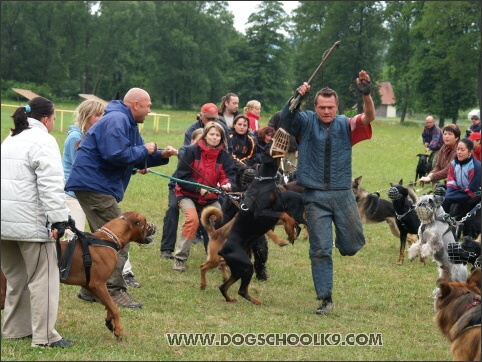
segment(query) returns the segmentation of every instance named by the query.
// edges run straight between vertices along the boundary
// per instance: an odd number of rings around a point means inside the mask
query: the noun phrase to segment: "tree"
[[[243,81],[239,90],[239,97],[259,100],[267,112],[273,112],[279,110],[286,99],[291,88],[289,71],[291,67],[290,56],[292,52],[290,45],[284,34],[289,31],[288,17],[279,1],[264,1],[257,7],[257,12],[250,15],[248,19],[248,27],[246,31],[246,36],[249,52],[247,61],[244,65],[246,72],[243,77]]]
[[[330,2],[316,2],[302,1],[295,17],[297,33],[297,41],[300,45],[297,64],[300,69],[301,61],[309,60],[314,63],[309,65],[307,74],[311,74],[321,61],[323,52],[331,47],[336,41],[340,41],[339,49],[333,54],[324,67],[324,72],[313,81],[312,88],[317,90],[324,86],[329,86],[337,91],[340,102],[339,109],[341,113],[354,109],[358,112],[362,112],[363,103],[359,94],[355,89],[354,82],[360,70],[365,69],[369,74],[374,84],[381,73],[384,50],[386,45],[387,33],[383,27],[382,6],[380,2],[364,1]],[[311,24],[307,26],[301,23],[304,17],[319,18],[315,25]],[[372,95],[376,103],[379,103],[380,96],[375,90]]]
[[[409,72],[412,74],[416,92],[416,97],[419,108],[440,116],[440,126],[444,125],[445,118],[449,118],[456,124],[459,111],[473,106],[476,102],[477,77],[478,61],[480,61],[480,3],[471,1],[451,2],[426,2],[423,7],[421,21],[413,26],[413,36],[417,38],[420,45],[415,50]]]
[[[413,108],[414,98],[411,93],[411,79],[409,71],[409,67],[412,60],[415,44],[415,40],[412,36],[411,32],[413,25],[420,17],[420,12],[424,2],[402,1],[392,1],[387,3],[385,11],[385,15],[387,27],[390,33],[390,41],[386,59],[386,65],[388,68],[388,75],[394,90],[396,101],[396,106],[400,112],[400,123],[403,124],[408,110]]]

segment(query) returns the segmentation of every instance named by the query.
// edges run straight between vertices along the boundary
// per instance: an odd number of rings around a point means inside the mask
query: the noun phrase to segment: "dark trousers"
[[[168,203],[168,207],[165,215],[163,221],[163,232],[161,240],[160,251],[174,251],[177,238],[177,232],[179,220],[179,209],[175,195],[174,188],[169,187]],[[205,248],[207,251],[207,245],[209,240],[209,236],[203,226],[200,224],[196,235],[203,239]]]
[[[169,187],[168,203],[168,207],[165,215],[163,221],[163,232],[161,240],[160,251],[169,251],[173,252],[175,248],[179,218],[179,209],[174,191],[174,188]]]

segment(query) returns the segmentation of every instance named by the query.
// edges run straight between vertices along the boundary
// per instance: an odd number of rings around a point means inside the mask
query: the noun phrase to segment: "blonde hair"
[[[85,129],[88,119],[94,115],[103,115],[104,111],[104,105],[98,101],[92,100],[85,100],[78,106],[74,112],[74,124],[79,127],[83,136],[87,133]]]
[[[203,132],[203,128],[199,128],[194,130],[191,136],[191,141],[194,142],[199,140],[202,136]]]
[[[244,108],[244,112],[245,114],[249,113],[250,110],[254,108],[259,108],[261,107],[261,103],[259,101],[255,100],[249,100]]]
[[[224,149],[228,151],[228,147],[227,138],[224,129],[219,123],[212,121],[208,121],[205,126],[203,130],[202,139],[204,139],[211,128],[216,128],[219,132],[221,136],[221,138],[220,145],[221,143],[224,145]]]

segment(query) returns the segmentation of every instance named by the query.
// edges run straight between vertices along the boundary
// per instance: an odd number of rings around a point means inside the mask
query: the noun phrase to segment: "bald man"
[[[150,110],[152,103],[149,95],[145,90],[138,88],[132,88],[126,94],[123,101],[117,100],[112,101],[106,106],[104,116],[90,128],[81,142],[69,177],[66,183],[65,190],[74,192],[87,218],[92,233],[109,221],[119,216],[122,212],[118,203],[122,200],[134,169],[142,170],[155,166],[166,165],[169,161],[169,157],[177,154],[177,150],[170,146],[160,150],[155,142],[145,143],[139,132],[138,124],[143,123]],[[127,286],[122,274],[124,266],[128,257],[129,244],[119,251],[116,268],[107,282],[107,287],[112,298],[117,305],[129,308],[141,308],[141,304],[131,297],[127,291]],[[81,299],[89,301],[96,301],[86,288],[81,288],[78,295]]]
[[[440,129],[435,123],[433,116],[427,116],[425,120],[426,125],[425,126],[422,135],[423,142],[426,149],[426,152],[439,150],[443,144],[442,133]]]

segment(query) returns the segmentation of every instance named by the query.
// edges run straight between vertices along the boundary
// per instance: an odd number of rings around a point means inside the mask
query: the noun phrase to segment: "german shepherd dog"
[[[400,238],[400,232],[397,226],[395,209],[390,201],[382,199],[378,195],[371,194],[360,185],[362,177],[362,175],[352,180],[351,187],[355,196],[362,222],[366,224],[370,224],[379,223],[385,221],[388,223],[390,230],[395,237]]]
[[[231,274],[227,281],[222,284],[219,288],[226,301],[231,302],[236,300],[228,295],[229,288],[241,278],[241,284],[238,291],[239,295],[257,305],[262,303],[250,295],[248,290],[254,270],[249,256],[253,243],[260,237],[275,226],[281,217],[285,222],[285,229],[292,243],[295,238],[295,220],[284,211],[281,193],[276,181],[280,158],[269,154],[271,147],[266,146],[266,152],[262,153],[261,164],[254,180],[243,195],[237,216],[232,225],[226,241],[218,253],[225,261],[230,270]]]
[[[413,184],[410,184],[408,188],[403,187],[403,179],[401,179],[398,184],[392,183],[388,191],[388,196],[391,200],[395,211],[397,227],[398,227],[400,234],[400,246],[399,259],[397,263],[399,265],[403,265],[406,243],[408,234],[417,235],[420,225],[420,221],[415,211],[415,205],[419,202],[418,197],[413,189]],[[422,264],[424,264],[424,260],[422,257],[420,260]],[[409,244],[413,239],[414,238],[409,238]]]
[[[454,360],[465,361],[481,361],[481,291],[480,287],[481,283],[481,269],[477,268],[471,274],[465,282],[449,282],[444,279],[438,279],[437,284],[440,288],[435,297],[434,305],[436,312],[434,319],[442,333],[443,333],[451,344],[450,350]]]
[[[148,244],[153,240],[149,237],[157,231],[155,225],[147,222],[143,214],[136,212],[125,212],[118,217],[108,222],[99,230],[91,234],[78,231],[74,233],[80,237],[76,239],[60,241],[61,254],[64,258],[68,245],[74,241],[72,260],[68,274],[64,280],[61,272],[61,283],[81,286],[88,290],[91,294],[101,301],[107,311],[105,322],[106,327],[113,332],[118,340],[123,340],[123,331],[118,308],[109,294],[106,283],[117,263],[117,251],[125,246],[131,241],[141,244]],[[84,252],[80,234],[87,236],[89,244],[88,248],[91,258],[90,274],[86,272],[83,260]]]

